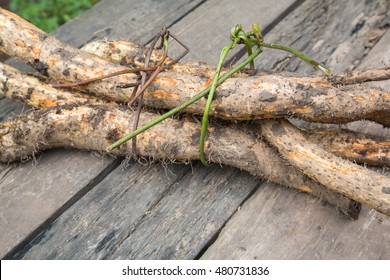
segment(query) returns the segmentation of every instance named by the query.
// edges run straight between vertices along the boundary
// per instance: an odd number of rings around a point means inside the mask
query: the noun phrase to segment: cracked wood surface
[[[132,173],[133,166],[139,166],[132,163],[130,168],[124,171],[118,168],[86,195],[45,229],[41,228],[39,236],[16,254],[14,258],[153,258],[193,258],[206,248],[211,238],[217,234],[226,221],[240,219],[247,222],[235,233],[235,237],[244,237],[247,243],[239,248],[240,254],[233,254],[231,249],[237,248],[236,240],[218,238],[216,243],[224,246],[213,246],[206,250],[204,257],[219,258],[309,258],[389,258],[387,245],[388,219],[373,211],[365,211],[357,223],[346,221],[344,217],[334,212],[327,206],[305,195],[268,184],[262,184],[245,173],[226,167],[220,169],[217,165],[211,170],[197,164],[193,165],[193,175],[187,165],[184,176],[179,174],[174,183],[158,184],[153,189],[153,175],[165,169],[159,165],[150,173],[142,174],[139,169]],[[324,27],[328,17],[330,22],[336,18],[343,18],[340,14],[343,10],[341,1],[325,1],[321,4],[310,1],[305,3],[284,20],[288,26],[310,14],[306,12],[311,6],[327,12],[324,16],[318,15]],[[358,1],[354,6],[348,6],[349,19],[363,19],[367,14],[377,20],[372,10],[378,9],[378,14],[383,14],[383,1],[364,5],[364,1]],[[194,18],[200,17],[206,10],[222,8],[211,1],[207,1],[189,14]],[[251,203],[252,209],[246,212],[234,212],[244,199],[248,197],[255,191],[256,195],[242,205],[242,209]],[[173,27],[184,30],[189,26],[196,29],[196,22],[188,21],[184,18]],[[343,34],[333,27],[336,37],[344,36],[347,42],[350,33]],[[313,33],[303,32],[301,39],[310,41]],[[138,193],[136,188],[141,188],[144,201],[132,196]],[[156,188],[168,186],[170,190],[160,195]],[[135,206],[138,202],[146,204],[133,216],[132,210],[138,210]],[[255,23],[264,10],[255,13],[250,21]],[[236,18],[232,17],[232,23],[223,23],[231,26],[240,21],[242,15]],[[40,166],[45,165],[45,159],[55,152],[45,154],[40,160]],[[61,240],[54,246],[44,246],[49,240]],[[364,246],[354,246],[363,235],[365,239]],[[262,235],[270,237],[262,239],[257,237],[259,228],[263,230]],[[131,185],[132,179],[127,177],[137,174],[137,183]],[[2,113],[11,109],[2,101]],[[153,198],[150,204],[148,194],[153,196],[155,189],[157,198]],[[266,202],[252,200],[260,195]],[[207,45],[213,45],[211,38],[205,38]],[[15,178],[13,171],[9,171],[7,178]],[[363,42],[366,33],[356,37]],[[248,223],[255,223],[256,227],[248,227]],[[176,165],[169,167],[174,174],[179,171],[172,170]],[[145,188],[146,184],[152,185],[151,189]],[[271,197],[281,197],[277,202]],[[296,36],[300,32],[296,32],[288,36]],[[117,191],[109,190],[117,185]],[[105,218],[100,219],[101,214],[106,213]],[[345,62],[344,66],[348,68],[349,62]],[[119,199],[128,193],[124,200]],[[61,155],[57,155],[61,164]],[[260,207],[261,215],[253,214],[259,212]],[[288,30],[286,24],[282,29]],[[318,39],[326,41],[327,37]],[[77,159],[84,162],[85,158]],[[69,157],[70,151],[65,151]],[[86,157],[91,156],[81,152]],[[99,203],[103,198],[107,199]],[[28,163],[25,167],[30,168]]]

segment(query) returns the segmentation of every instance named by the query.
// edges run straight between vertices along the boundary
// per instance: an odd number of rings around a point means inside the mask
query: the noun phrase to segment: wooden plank
[[[24,106],[21,104],[16,103],[3,97],[0,97],[0,121],[2,121],[8,118],[9,117],[18,116],[16,115],[20,113],[19,112],[23,111]]]
[[[292,9],[302,1],[291,0],[276,1],[270,5],[264,1],[258,1],[254,0],[242,1],[239,4],[233,1],[227,1],[209,0],[207,3],[201,6],[170,28],[173,34],[177,36],[182,41],[187,44],[190,49],[190,54],[182,60],[185,61],[202,61],[216,65],[222,48],[228,44],[230,40],[229,37],[231,29],[237,24],[242,24],[245,30],[250,31],[253,23],[258,23],[262,29],[269,29],[270,25],[281,16],[284,12]],[[169,50],[173,58],[183,50],[176,43]],[[229,58],[241,48],[237,46],[235,51],[227,57]],[[181,28],[184,24],[187,28]]]
[[[137,164],[130,164],[134,172],[129,172],[118,169],[113,172],[87,195],[54,222],[49,229],[36,238],[33,242],[18,253],[14,258],[35,259],[144,259],[155,258],[164,259],[193,257],[204,245],[209,240],[203,236],[213,234],[235,210],[236,205],[242,201],[248,190],[252,190],[260,181],[252,176],[248,175],[244,178],[237,176],[238,170],[231,168],[225,171],[227,176],[219,176],[219,165],[208,169],[203,168],[192,174],[190,166],[170,165],[168,172],[158,164],[150,166],[144,166]],[[204,229],[193,235],[193,230]],[[247,184],[243,185],[241,179],[246,179]],[[232,181],[227,185],[226,177]]]
[[[172,188],[176,180],[191,170],[190,166],[174,165],[165,170],[160,164],[142,165],[131,161],[129,166],[125,168],[118,168],[107,176],[102,182],[76,203],[65,214],[60,216],[49,228],[41,233],[33,242],[17,253],[13,258],[46,259],[85,259],[87,255],[92,259],[106,259],[116,251],[114,244],[118,244],[134,231],[142,218],[158,204],[162,196]]]
[[[115,2],[109,1],[100,1],[92,8],[87,11],[81,16],[75,19],[71,22],[61,27],[60,32],[62,40],[76,46],[80,46],[86,42],[100,38],[121,39],[130,40],[141,44],[145,44],[150,41],[155,34],[164,26],[170,26],[182,17],[204,2],[204,0],[179,0],[181,1],[171,0],[158,1],[150,0],[141,1],[129,0],[116,0]]]
[[[390,50],[389,46],[390,40],[390,30],[388,29],[384,36],[381,39],[374,47],[367,56],[363,58],[362,62],[358,65],[357,69],[369,69],[377,67],[390,67]],[[388,92],[390,91],[390,80],[375,82],[371,83],[376,86],[381,87]]]
[[[261,184],[261,180],[250,175],[233,168],[224,168],[222,175],[220,166],[215,166],[211,168],[196,168],[195,174],[188,173],[178,183],[160,202],[142,221],[133,233],[126,238],[111,258],[116,259],[194,259],[236,210],[245,198],[257,187]]]
[[[49,219],[53,219],[53,215],[67,202],[73,194],[87,187],[90,181],[111,165],[114,159],[109,158],[103,163],[98,159],[91,157],[89,152],[67,150],[60,153],[46,152],[37,161],[39,165],[39,170],[30,163],[22,164],[14,164],[7,174],[7,180],[0,180],[0,189],[11,187],[13,191],[12,197],[8,194],[1,192],[0,197],[1,204],[0,209],[4,216],[0,221],[0,226],[3,239],[0,243],[0,257],[4,256],[13,248],[36,233],[39,226]],[[130,1],[121,1],[122,5],[120,10],[109,1],[102,1],[91,9],[88,13],[75,20],[68,23],[55,32],[57,37],[71,42],[76,45],[81,45],[93,36],[90,26],[99,26],[99,24],[95,25],[98,20],[105,27],[108,22],[112,23],[111,31],[115,35],[118,29],[123,31],[123,21],[127,19],[132,28],[126,25],[126,36],[140,36],[149,41],[155,35],[150,32],[161,28],[161,21],[166,14],[165,24],[169,26],[186,13],[190,11],[197,5],[202,2],[201,0],[193,1],[188,0],[155,2],[151,0],[141,2],[134,0]],[[24,107],[3,98],[0,102],[1,113],[0,118],[8,117],[12,113],[16,114]],[[41,196],[27,196],[23,194],[33,186],[37,188],[34,192]],[[4,213],[6,205],[2,203],[10,198],[13,208]],[[122,17],[119,18],[117,12],[112,12],[111,7],[119,11]],[[47,201],[53,201],[43,207],[39,206]],[[141,18],[146,20],[148,16],[148,25],[145,25]],[[139,19],[135,22],[131,21],[133,17]],[[116,20],[120,20],[120,25],[115,24]],[[63,170],[73,170],[64,173]],[[36,177],[27,180],[29,176]],[[89,24],[82,24],[85,20]],[[154,22],[153,18],[160,19]],[[45,176],[41,174],[48,174],[51,176]],[[58,179],[53,181],[50,177]],[[84,34],[89,34],[85,38]],[[30,207],[25,205],[35,205]]]
[[[137,209],[139,204],[143,204],[142,199],[130,198],[118,204],[125,203],[118,210],[110,208],[106,204],[100,205],[101,209],[110,209],[109,213],[97,221],[94,217],[79,213],[76,205],[63,214],[44,234],[45,237],[35,239],[14,258],[28,259],[33,258],[84,258],[88,259],[101,258],[195,258],[245,199],[257,187],[261,180],[232,168],[227,167],[221,168],[217,165],[210,169],[199,164],[194,164],[192,172],[177,180],[174,186],[160,201],[153,209],[140,208],[148,213],[144,215],[135,228],[130,231],[126,227],[118,228],[117,224],[126,224],[127,217],[122,217],[118,211],[127,213]],[[210,26],[214,26],[216,30],[232,26],[241,21],[242,13],[233,12],[226,22],[216,20],[210,16],[205,18]],[[260,13],[279,15],[284,10],[278,5],[279,13],[271,12],[275,7],[269,5],[267,1],[250,1],[257,4],[250,16],[251,21],[255,22]],[[225,8],[229,7],[231,13],[234,9],[229,5],[225,6],[215,1],[208,1],[193,11],[190,15],[197,13],[196,18],[206,11],[213,10],[218,14],[223,13]],[[75,249],[67,248],[76,248],[88,239],[94,240],[92,244],[106,243],[104,250],[98,254],[90,250],[83,250],[75,257]],[[200,22],[187,21],[185,17],[174,26],[176,31],[192,28],[198,32],[202,31]],[[115,191],[108,191],[113,187],[105,180],[95,188],[108,190],[104,196],[109,197],[107,203],[118,200]],[[210,38],[202,37],[203,44],[219,45],[219,38]],[[97,203],[92,191],[84,197],[86,205]],[[151,192],[149,185],[157,185],[161,183],[159,177],[152,177],[145,189]],[[126,173],[115,170],[115,178],[127,182]],[[289,7],[293,1],[280,1],[285,3],[285,10]],[[74,230],[70,230],[67,221],[72,221]],[[207,51],[200,49],[196,51],[206,56]],[[104,221],[105,227],[101,229],[98,221]],[[274,18],[268,17],[266,22],[271,23]],[[89,224],[88,228],[84,229],[82,224]],[[81,216],[82,218],[73,219],[72,216]],[[145,173],[145,179],[151,176]],[[194,41],[189,40],[189,46]],[[113,234],[113,228],[118,230]],[[192,52],[188,59],[191,59]]]
[[[273,184],[267,184],[253,195],[227,224],[215,242],[203,255],[201,259],[357,259],[389,259],[390,246],[388,233],[390,229],[390,218],[375,211],[364,207],[358,221],[350,221],[333,211],[326,205],[295,192],[285,192]],[[312,17],[317,18],[308,31],[297,29],[295,33],[295,38],[290,35],[290,40],[302,46],[301,40],[306,42],[303,52],[310,52],[311,48],[310,42],[329,41],[329,45],[345,44],[351,36],[350,30],[339,33],[338,29],[342,22],[336,22],[340,19],[347,19],[353,22],[359,22],[356,17],[363,21],[368,17],[372,20],[384,14],[385,10],[376,8],[380,1],[370,3],[363,1],[355,1],[353,7],[348,5],[348,17],[343,16],[346,2],[321,1],[323,2],[308,1],[292,13],[267,36],[276,40],[282,40],[286,30],[293,26],[298,28],[299,24],[308,21]],[[379,22],[357,35],[353,35],[351,40],[350,53],[344,61],[329,60],[327,65],[343,70],[339,65],[343,65],[347,70],[351,65],[356,65],[356,60],[349,59],[351,56],[361,60],[360,48],[354,44],[361,43],[366,46],[367,35],[374,31],[376,26],[381,26]],[[388,48],[379,46],[388,46],[390,41],[386,35],[368,55],[366,59],[371,61],[371,55],[388,59]],[[336,57],[328,48],[320,48],[314,57],[324,57],[323,51],[330,57]],[[322,15],[308,13],[317,10],[328,11]],[[300,65],[298,71],[308,70]],[[296,67],[287,64],[287,68]],[[306,24],[301,28],[309,28]],[[333,25],[333,30],[327,28]],[[273,64],[273,60],[267,59]]]
[[[0,211],[1,215],[0,224],[0,236],[1,252],[2,256],[9,252],[16,245],[53,215],[54,212],[59,211],[60,207],[67,203],[97,177],[112,161],[111,159],[101,158],[82,152],[63,150],[57,150],[49,152],[43,159],[37,158],[36,162],[31,161],[19,164],[8,165],[1,165],[0,172]],[[64,165],[60,158],[67,158],[72,164]],[[79,158],[83,158],[82,162]],[[109,168],[106,172],[110,172]]]
[[[241,208],[227,224],[220,234],[216,242],[203,254],[202,259],[390,259],[390,249],[389,234],[390,228],[390,219],[374,210],[363,209],[361,216],[357,221],[348,220],[331,209],[331,207],[313,199],[309,200],[298,192],[286,192],[284,188],[269,183],[258,190]],[[287,205],[294,205],[293,209]]]
[[[353,69],[369,51],[381,36],[385,33],[389,18],[388,1],[382,0],[372,2],[356,1],[352,4],[347,1],[328,1],[307,1],[292,13],[297,17],[291,21],[287,18],[274,28],[265,38],[266,42],[291,46],[302,51],[316,60],[331,68],[334,73]],[[296,71],[300,73],[314,73],[312,66],[282,51],[266,49],[261,57],[258,68],[265,69]]]

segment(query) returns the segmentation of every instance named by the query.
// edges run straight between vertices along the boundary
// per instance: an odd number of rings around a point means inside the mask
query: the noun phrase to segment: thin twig
[[[116,72],[104,75],[99,76],[92,78],[70,83],[51,84],[52,87],[59,88],[74,87],[76,86],[85,85],[93,82],[102,80],[108,78],[125,74],[133,73],[137,73],[142,71],[145,72],[155,71],[157,67],[146,67],[142,68],[133,68],[121,70]]]
[[[156,69],[153,73],[151,77],[146,81],[147,77],[147,73],[145,71],[141,71],[141,81],[140,88],[137,87],[137,91],[128,104],[130,107],[138,98],[138,103],[135,118],[133,124],[133,130],[138,129],[139,119],[141,112],[143,100],[143,95],[144,91],[155,78],[160,71],[161,68],[159,64]],[[148,68],[149,66],[151,55],[156,44],[159,38],[165,36],[167,31],[164,27],[160,33],[156,35],[150,47],[144,63],[144,68]],[[135,136],[132,140],[132,155],[134,160],[137,160],[137,140]],[[165,54],[164,56],[163,60],[165,60],[166,56]],[[164,43],[162,38],[161,45]],[[167,51],[163,51],[166,54]],[[160,62],[163,63],[163,61]]]
[[[335,85],[340,85],[338,84],[345,85],[354,84],[366,82],[370,81],[374,81],[389,80],[390,78],[390,68],[386,67],[388,68],[376,69],[364,70],[337,74],[330,78],[331,83]]]

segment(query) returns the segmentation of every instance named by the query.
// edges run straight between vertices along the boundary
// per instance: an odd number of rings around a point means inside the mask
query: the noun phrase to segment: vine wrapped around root
[[[303,77],[290,73],[239,73],[224,82],[217,89],[209,115],[225,120],[214,120],[208,130],[208,136],[204,146],[208,160],[237,167],[276,183],[292,187],[324,199],[354,218],[359,214],[360,202],[390,216],[390,178],[339,158],[343,157],[354,161],[382,166],[390,166],[390,144],[388,138],[375,139],[366,135],[340,130],[321,130],[307,131],[305,135],[299,130],[283,120],[277,121],[270,119],[280,119],[293,116],[308,121],[326,123],[343,123],[363,119],[372,120],[390,127],[390,93],[364,85],[355,85],[355,81],[362,82],[373,79],[385,79],[389,77],[389,69],[381,69],[337,75],[331,78],[317,77]],[[31,112],[0,124],[0,162],[7,162],[29,158],[39,151],[57,147],[67,147],[104,152],[109,145],[131,132],[132,122],[136,115],[132,110],[119,104],[128,102],[132,90],[125,87],[138,84],[139,80],[135,72],[99,80],[73,89],[63,90],[55,88],[33,77],[24,75],[9,66],[0,64],[0,80],[3,85],[1,93],[8,97],[38,108],[48,108]],[[147,53],[143,48],[131,43],[105,41],[94,43],[80,50],[64,44],[16,16],[0,8],[0,50],[25,61],[50,78],[50,83],[77,82],[117,72],[129,72],[130,67],[142,67]],[[176,160],[199,160],[199,141],[200,125],[186,117],[182,119],[168,119],[146,131],[137,137],[137,151],[139,155]],[[200,63],[177,64],[170,69],[159,74],[145,91],[144,105],[148,107],[166,109],[176,107],[210,85],[214,72],[212,68]],[[206,100],[202,99],[186,108],[186,112],[202,114]],[[132,144],[126,143],[118,149],[112,150],[113,154],[126,156],[132,153]],[[159,115],[145,111],[140,116],[140,125],[145,124]],[[151,68],[162,58],[158,52],[152,51]],[[252,120],[247,123],[232,124],[228,121]],[[271,145],[266,144],[261,137],[265,138]],[[279,153],[269,146],[275,146]]]
[[[0,62],[0,82],[4,85],[0,90],[0,94],[4,95],[9,98],[36,108],[46,108],[54,106],[73,105],[102,105],[119,106],[116,103],[103,100],[81,93],[72,91],[72,92],[54,88],[38,80],[37,78],[23,74],[17,70]],[[306,131],[311,140],[327,150],[349,160],[365,164],[390,167],[390,140],[380,137],[373,138],[367,135],[346,130],[313,129]]]

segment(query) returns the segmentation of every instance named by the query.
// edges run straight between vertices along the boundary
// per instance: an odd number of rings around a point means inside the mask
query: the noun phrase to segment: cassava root
[[[52,36],[49,36],[43,31],[16,15],[4,9],[0,8],[0,50],[7,54],[27,63],[35,68],[41,74],[46,75],[58,82],[74,82],[107,74],[127,69],[126,67],[115,64],[97,56],[79,50],[63,43]],[[137,82],[137,77],[135,73],[131,73],[110,78],[108,82],[91,83],[85,86],[86,90],[91,92],[100,97],[104,97],[112,100],[121,101],[128,99],[133,91],[130,89],[119,89],[117,85],[125,85],[132,84]],[[95,66],[100,64],[100,68]]]
[[[121,65],[142,67],[147,54],[148,48],[128,41],[112,40],[103,39],[90,42],[82,47],[81,49],[89,53],[92,53],[106,59]],[[334,74],[331,78],[325,77],[320,78],[325,82],[330,81],[334,85],[349,85],[372,81],[390,80],[390,67],[380,69],[375,69],[354,71],[343,73]],[[186,64],[178,63],[172,66],[172,70],[179,72],[186,72],[195,76],[196,72],[190,70],[193,67],[187,67]],[[155,50],[151,59],[154,64],[162,59],[163,55],[157,50]],[[215,69],[206,65],[202,65],[203,71],[208,71],[208,77],[214,74]]]

